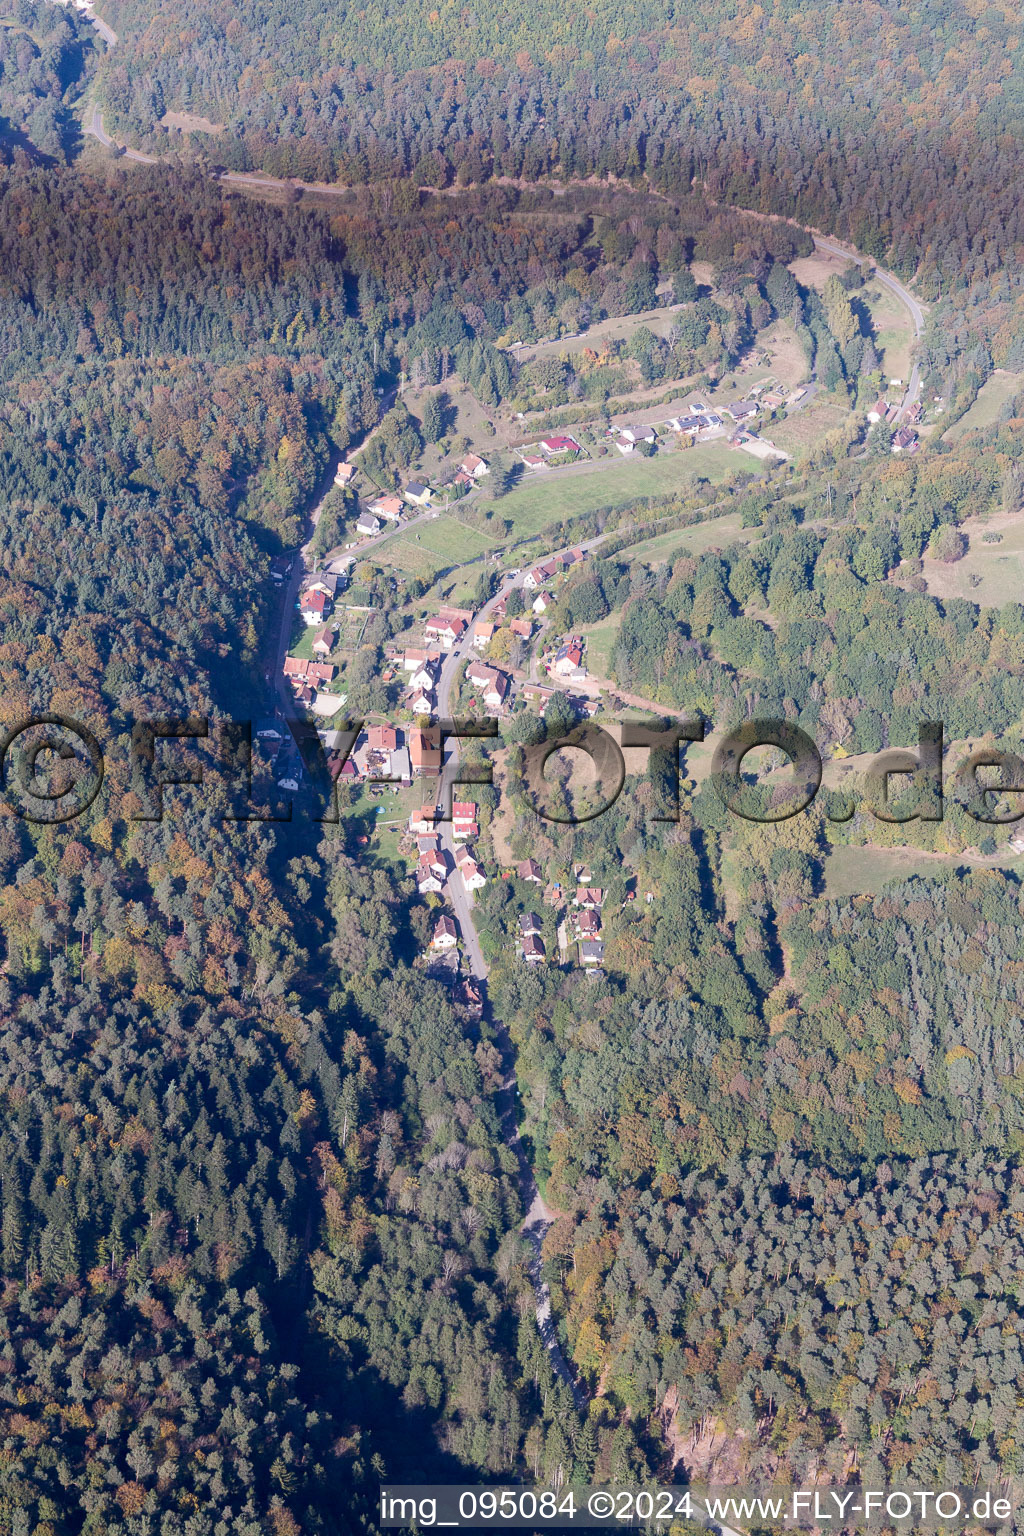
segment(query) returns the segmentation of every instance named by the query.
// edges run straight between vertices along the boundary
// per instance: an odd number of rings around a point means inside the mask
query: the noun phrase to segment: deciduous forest
[[[5,726],[33,711],[71,715],[109,748],[103,793],[73,822],[0,820],[0,1536],[333,1536],[374,1531],[380,1481],[606,1483],[649,1477],[995,1484],[1024,1476],[1020,1290],[1024,1279],[1024,894],[1007,823],[886,824],[839,806],[880,748],[914,745],[921,720],[942,720],[948,740],[1021,743],[1024,720],[1024,596],[944,595],[927,576],[976,549],[985,520],[1022,516],[1024,397],[1018,381],[980,427],[968,419],[995,371],[1022,371],[1019,18],[1000,7],[607,6],[276,8],[110,0],[119,44],[104,54],[75,13],[16,0],[0,26],[0,665]],[[683,469],[672,493],[554,513],[507,560],[604,536],[552,599],[550,634],[611,628],[605,696],[630,695],[634,717],[785,718],[807,730],[835,773],[808,814],[773,827],[731,818],[695,755],[683,755],[678,819],[656,762],[607,813],[572,827],[542,819],[526,788],[523,751],[541,729],[524,706],[502,718],[494,787],[474,790],[490,880],[473,907],[489,985],[478,1010],[422,964],[439,911],[342,785],[339,820],[238,821],[213,741],[168,744],[169,761],[204,765],[205,783],[167,791],[164,820],[150,820],[128,749],[138,719],[256,719],[273,707],[278,594],[271,569],[294,557],[343,454],[388,490],[446,433],[447,387],[470,396],[482,419],[574,410],[604,421],[614,399],[727,376],[771,325],[788,327],[798,361],[844,421],[797,463],[765,465],[736,452],[719,484]],[[814,227],[899,272],[930,307],[915,355],[938,428],[918,454],[892,455],[892,427],[853,428],[882,383],[854,265],[817,287],[797,276]],[[346,676],[350,711],[383,719],[398,695],[391,665],[428,581],[367,559],[355,575],[372,601]],[[583,868],[602,895],[603,963],[595,976],[563,961],[552,900]],[[836,856],[913,839],[930,865],[836,890]],[[81,146],[84,90],[96,89],[111,131],[165,159],[138,166]],[[215,167],[342,183],[331,196],[257,196],[210,173]],[[495,457],[494,500],[466,507],[467,534],[493,536],[520,475]],[[542,348],[625,318],[633,327],[598,361]],[[537,1266],[521,1229],[534,1177],[553,1215]],[[343,541],[353,505],[335,494],[317,532],[316,557]],[[521,918],[534,912],[551,963],[530,968],[516,950]],[[567,1383],[536,1321],[537,1279],[547,1284]],[[588,808],[592,794],[561,767],[551,792],[565,808]],[[223,131],[170,138],[166,112],[203,115]],[[663,560],[635,553],[650,524],[680,540]],[[470,571],[478,605],[492,594],[492,571],[480,555]]]

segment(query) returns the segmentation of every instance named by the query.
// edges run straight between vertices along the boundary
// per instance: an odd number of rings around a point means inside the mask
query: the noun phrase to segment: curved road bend
[[[811,234],[815,247],[827,253],[852,261],[859,266],[871,265],[878,282],[887,289],[907,308],[913,322],[916,341],[923,334],[925,319],[924,311],[921,305],[901,282],[892,274],[882,269],[869,258],[864,257],[828,238]],[[896,424],[900,421],[908,408],[917,402],[920,393],[921,379],[919,364],[915,361],[912,366],[907,388],[895,419]]]

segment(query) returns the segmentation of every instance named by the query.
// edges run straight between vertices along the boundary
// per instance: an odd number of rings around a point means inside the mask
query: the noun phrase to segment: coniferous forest
[[[626,1484],[697,1481],[1017,1488],[1024,1482],[1024,896],[1019,784],[985,823],[953,803],[953,764],[975,746],[1024,748],[1024,290],[1021,278],[1021,28],[1013,7],[729,5],[318,6],[109,1],[110,48],[74,9],[10,0],[0,13],[0,722],[53,713],[81,722],[105,749],[102,791],[70,821],[23,816],[7,766],[0,806],[0,1536],[339,1536],[377,1531],[380,1483]],[[446,898],[417,890],[415,848],[356,784],[340,781],[337,819],[241,820],[217,741],[220,724],[279,716],[281,575],[315,531],[315,559],[354,543],[355,502],[328,488],[350,454],[364,501],[466,460],[472,448],[492,461],[490,489],[459,487],[457,541],[430,563],[358,545],[342,676],[351,719],[399,719],[401,656],[443,600],[480,610],[511,571],[586,545],[527,642],[502,631],[517,694],[489,744],[495,782],[472,788],[485,884],[471,910],[487,980],[476,1000],[426,959]],[[788,720],[812,736],[828,768],[813,808],[775,825],[730,815],[698,750],[683,754],[675,815],[664,763],[629,761],[625,794],[593,820],[595,788],[562,763],[551,779],[560,822],[538,813],[525,755],[543,731],[526,693],[546,646],[579,633],[608,719]],[[776,464],[721,445],[721,473],[695,450],[636,460],[679,473],[625,498],[602,490],[608,425],[689,397],[737,398],[753,358],[780,334],[811,395],[805,443],[778,407],[761,430],[795,446]],[[880,821],[863,803],[870,755],[915,744],[924,720],[942,721],[951,756],[945,820]],[[907,354],[927,417],[912,451],[899,452],[896,420],[867,425],[894,341],[865,298],[876,262],[928,306]],[[131,756],[137,722],[204,720],[210,734],[161,748],[179,776],[155,820]],[[562,942],[575,887],[600,889],[602,966],[588,977]],[[565,429],[595,462],[550,469],[533,504],[523,447]],[[861,257],[814,281],[815,233],[839,238]],[[532,914],[547,963],[527,965],[520,938]],[[548,702],[547,729],[573,722],[572,694]],[[547,1214],[533,1242],[523,1223],[536,1198]],[[534,612],[517,586],[507,617]],[[87,131],[97,111],[116,148]]]

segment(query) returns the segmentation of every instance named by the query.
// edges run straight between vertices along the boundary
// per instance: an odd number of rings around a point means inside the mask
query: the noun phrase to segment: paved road
[[[864,257],[830,239],[812,234],[815,247],[827,253],[853,261],[858,265],[872,265],[874,270],[873,275],[882,286],[886,288],[907,308],[913,322],[916,340],[922,335],[926,316],[921,305],[904,285],[892,274],[873,263],[870,258]],[[895,420],[896,425],[901,420],[906,410],[916,403],[920,395],[921,377],[919,365],[916,361],[912,365],[911,373],[907,388]]]

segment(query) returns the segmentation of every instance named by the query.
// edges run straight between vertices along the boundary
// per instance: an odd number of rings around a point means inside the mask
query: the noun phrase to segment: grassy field
[[[1020,387],[1023,375],[999,369],[983,385],[976,400],[966,414],[943,434],[943,441],[956,442],[968,432],[990,426],[997,420],[999,412],[1004,403],[1012,397]]]
[[[789,269],[803,286],[813,288],[820,292],[831,275],[839,275],[845,268],[847,264],[846,258],[837,257],[816,248],[812,255],[800,257],[789,263]]]
[[[587,670],[597,677],[607,679],[611,677],[611,661],[621,620],[621,610],[596,624],[581,627],[580,632],[587,638]]]
[[[969,549],[964,558],[950,565],[924,558],[922,571],[930,594],[943,598],[962,597],[980,606],[997,607],[1012,601],[1020,602],[1024,589],[1024,515],[1019,515],[1015,521],[1000,518],[985,525],[973,523],[963,529],[969,536]],[[982,542],[985,531],[999,532],[1002,542],[990,544]]]
[[[435,521],[421,524],[414,530],[390,540],[381,550],[379,558],[381,564],[391,564],[410,574],[423,575],[469,561],[485,553],[494,546],[496,540],[481,533],[453,516],[442,516]]]
[[[841,426],[851,414],[848,408],[827,397],[816,400],[805,409],[791,413],[785,419],[766,430],[772,441],[798,461],[806,457],[827,433]]]
[[[669,308],[659,307],[654,309],[634,314],[610,318],[593,325],[582,336],[545,343],[528,345],[515,349],[512,354],[523,364],[537,357],[570,357],[588,347],[596,352],[613,340],[629,340],[640,326],[645,326],[658,336],[667,335],[678,315]]]
[[[906,380],[909,376],[911,365],[910,351],[914,336],[913,326],[908,310],[891,291],[878,283],[870,281],[850,297],[856,302],[859,298],[869,311],[875,335],[875,342],[886,378],[897,377]]]
[[[939,875],[963,866],[979,868],[1020,868],[1020,859],[1011,855],[1004,860],[994,858],[990,860],[967,856],[932,857],[908,848],[882,849],[851,846],[836,848],[827,858],[825,866],[825,894],[831,898],[842,898],[859,894],[875,894],[889,881]]]
[[[577,517],[594,510],[624,505],[651,496],[665,496],[681,489],[689,490],[697,477],[717,483],[744,467],[723,443],[709,443],[688,450],[667,453],[648,460],[637,457],[606,459],[577,471],[558,474],[541,472],[527,479],[493,506],[495,522],[507,520],[512,523],[512,536],[519,538],[534,535],[550,524]]]
[[[759,537],[761,530],[753,528],[743,529],[739,513],[730,513],[686,528],[672,530],[641,541],[621,552],[620,556],[644,563],[657,564],[672,560],[685,553],[699,555],[711,547],[724,547],[738,539],[749,539]]]

